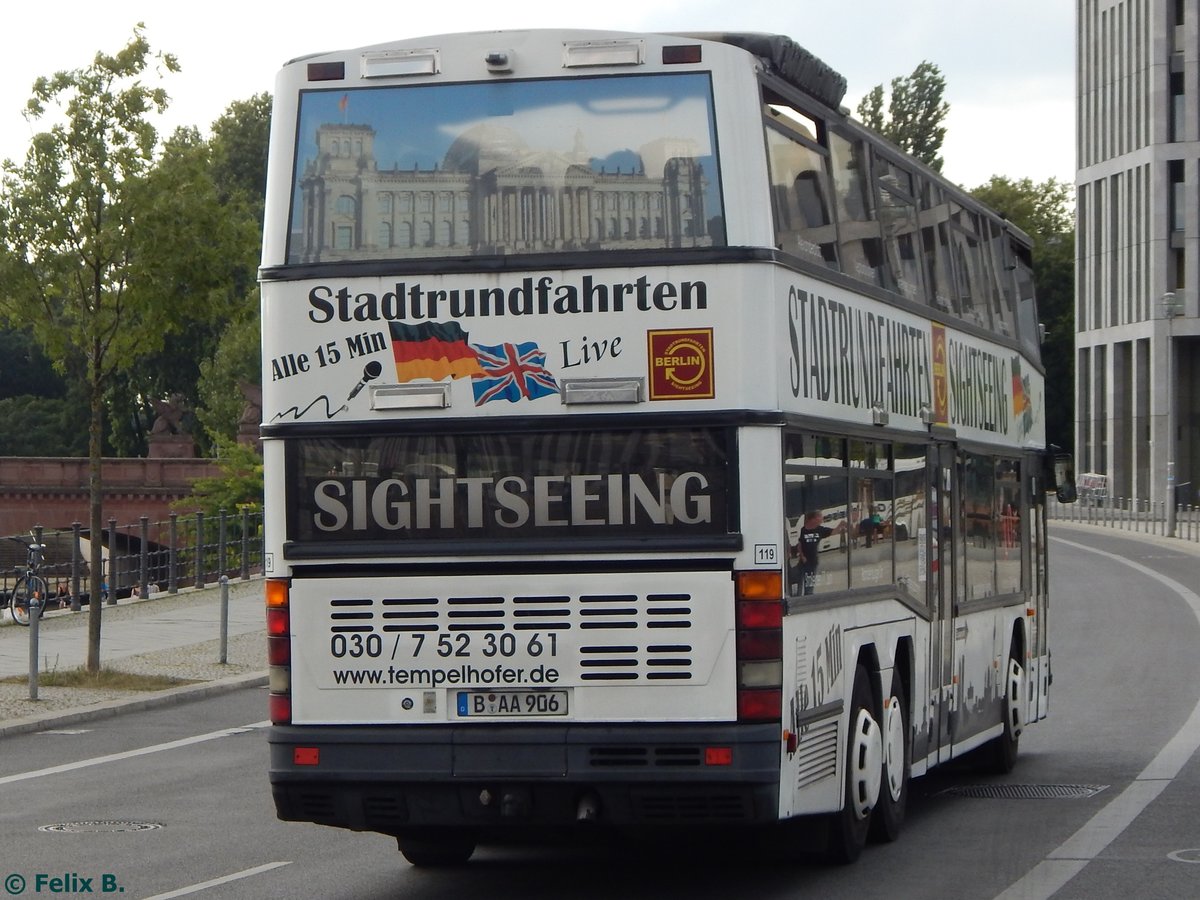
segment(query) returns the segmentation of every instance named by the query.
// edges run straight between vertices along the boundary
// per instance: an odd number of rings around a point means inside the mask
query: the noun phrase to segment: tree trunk
[[[89,394],[90,409],[89,432],[89,522],[90,556],[88,641],[87,662],[86,668],[89,673],[97,673],[100,669],[101,621],[103,602],[101,586],[103,582],[103,559],[102,552],[104,544],[102,510],[102,463],[103,435],[102,424],[103,408],[97,360],[93,358],[89,364],[90,387]]]

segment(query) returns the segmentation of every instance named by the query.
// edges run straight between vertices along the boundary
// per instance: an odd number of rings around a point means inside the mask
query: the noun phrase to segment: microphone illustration
[[[348,396],[346,403],[347,404],[359,393],[368,382],[373,380],[378,377],[382,372],[382,364],[376,360],[371,360],[365,365],[361,380],[357,383]],[[347,408],[344,404],[343,409]]]

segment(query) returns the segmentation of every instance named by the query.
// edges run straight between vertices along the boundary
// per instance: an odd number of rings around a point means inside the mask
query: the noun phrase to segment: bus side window
[[[895,482],[891,533],[894,546],[896,583],[912,597],[924,601],[926,597],[925,584],[925,545],[927,538],[926,515],[926,474],[925,447],[917,444],[897,444],[894,451]]]

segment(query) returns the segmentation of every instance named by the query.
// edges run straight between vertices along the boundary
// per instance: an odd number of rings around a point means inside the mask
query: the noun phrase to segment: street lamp
[[[1163,294],[1162,303],[1163,314],[1166,322],[1165,363],[1166,372],[1165,389],[1166,417],[1166,489],[1165,493],[1166,513],[1166,533],[1168,537],[1175,537],[1176,527],[1175,479],[1174,466],[1175,434],[1175,418],[1173,393],[1174,377],[1174,362],[1172,324],[1174,318],[1182,313],[1182,303],[1174,292],[1169,291]]]

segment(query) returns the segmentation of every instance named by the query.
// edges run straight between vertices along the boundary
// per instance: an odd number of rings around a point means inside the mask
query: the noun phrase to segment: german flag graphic
[[[425,322],[415,325],[391,322],[390,328],[398,381],[402,383],[424,378],[439,381],[449,376],[454,379],[482,375],[483,371],[473,350],[468,343],[468,336],[458,323]]]

